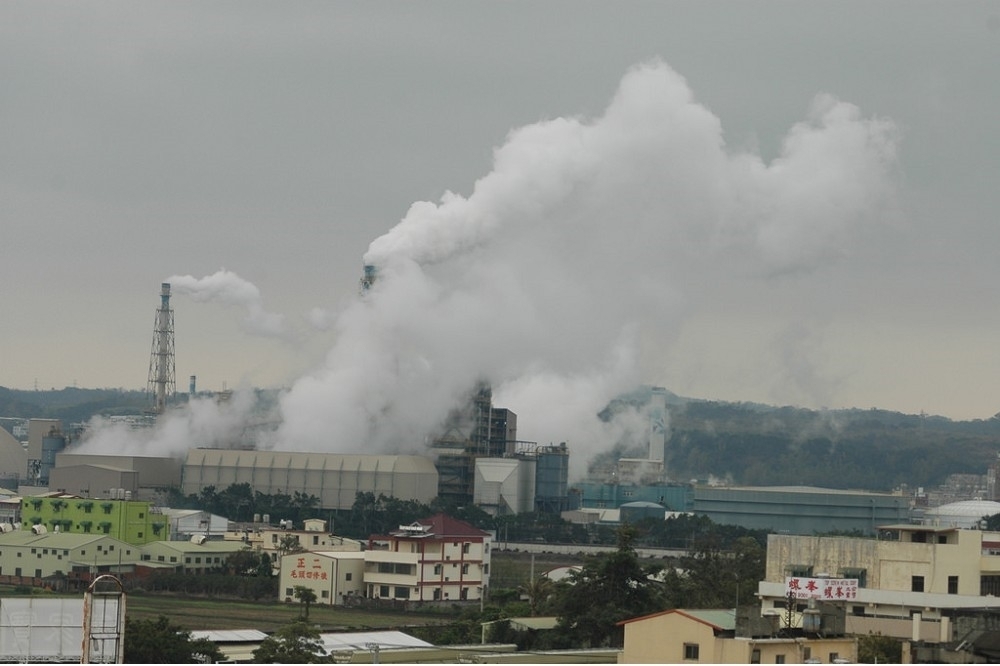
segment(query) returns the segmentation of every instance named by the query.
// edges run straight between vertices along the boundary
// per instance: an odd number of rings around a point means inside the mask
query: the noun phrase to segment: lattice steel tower
[[[154,403],[153,410],[158,415],[164,412],[168,395],[173,397],[176,391],[174,337],[174,313],[170,306],[170,283],[161,283],[161,306],[155,311],[154,332],[151,351],[147,392],[153,396]]]

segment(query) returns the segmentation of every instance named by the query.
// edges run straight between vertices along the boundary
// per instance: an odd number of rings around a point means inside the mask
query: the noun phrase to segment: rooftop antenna
[[[154,403],[152,411],[156,414],[162,414],[165,410],[168,395],[172,397],[176,392],[174,338],[174,313],[170,306],[170,283],[161,283],[161,303],[155,314],[153,339],[151,352],[147,390],[153,397]]]

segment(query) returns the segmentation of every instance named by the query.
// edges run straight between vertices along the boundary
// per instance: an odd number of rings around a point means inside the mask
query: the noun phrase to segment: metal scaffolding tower
[[[174,337],[174,313],[170,306],[170,283],[161,283],[161,306],[155,311],[154,332],[151,351],[147,391],[154,397],[153,413],[162,414],[165,410],[167,397],[176,393]]]

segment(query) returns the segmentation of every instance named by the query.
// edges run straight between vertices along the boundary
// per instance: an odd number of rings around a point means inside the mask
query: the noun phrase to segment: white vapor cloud
[[[281,400],[283,420],[275,447],[300,450],[375,451],[419,449],[451,407],[481,378],[494,385],[495,403],[519,413],[519,437],[544,442],[567,441],[576,462],[613,444],[614,426],[599,423],[595,415],[612,397],[642,381],[670,385],[643,365],[643,340],[669,340],[688,313],[719,289],[748,280],[768,281],[807,271],[849,250],[853,237],[891,205],[897,131],[891,120],[864,117],[858,108],[828,95],[818,96],[807,119],[791,127],[778,156],[769,162],[752,153],[727,151],[719,118],[697,101],[683,77],[658,60],[630,69],[604,113],[598,118],[557,118],[515,129],[494,152],[493,170],[476,182],[468,197],[447,191],[438,203],[416,202],[394,228],[371,243],[363,262],[375,266],[379,276],[367,295],[346,307],[332,323],[337,340],[322,366],[296,382]]]
[[[134,429],[125,423],[117,422],[98,416],[92,418],[81,441],[74,446],[72,453],[99,454],[126,454],[137,456],[182,456],[191,447],[230,448],[240,442],[256,402],[252,390],[240,390],[234,392],[229,400],[221,401],[211,398],[193,398],[187,403],[167,412],[156,420],[155,427],[148,429]]]
[[[189,296],[197,302],[210,302],[238,306],[245,309],[244,327],[248,332],[262,337],[283,338],[288,336],[289,332],[283,315],[269,312],[264,309],[260,292],[256,286],[233,272],[221,268],[217,273],[198,279],[190,275],[174,275],[163,281],[171,284],[172,293]]]

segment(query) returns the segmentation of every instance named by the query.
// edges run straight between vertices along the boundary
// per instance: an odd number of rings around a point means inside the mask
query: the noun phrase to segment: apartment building
[[[388,535],[371,537],[364,558],[365,597],[416,601],[457,601],[483,599],[488,591],[492,538],[489,533],[443,514],[438,515],[403,526]]]

